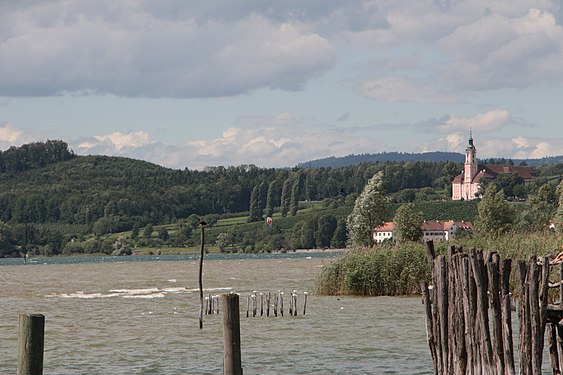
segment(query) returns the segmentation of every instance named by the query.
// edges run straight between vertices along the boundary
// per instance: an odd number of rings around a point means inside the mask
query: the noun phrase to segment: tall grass
[[[389,295],[409,295],[417,293],[419,288],[419,280],[427,279],[429,272],[424,247],[419,244],[411,244],[407,246],[393,247],[365,248],[348,251],[343,257],[324,267],[317,280],[317,290],[318,294],[335,295],[343,294],[348,295],[364,295],[368,296]]]
[[[410,295],[419,294],[419,282],[423,280],[430,281],[430,276],[425,245],[418,243],[409,243],[393,246],[376,246],[372,248],[351,249],[346,252],[344,256],[325,266],[317,278],[317,293],[327,295],[361,295],[368,296],[391,295]],[[535,234],[510,234],[497,238],[474,237],[470,238],[461,238],[450,241],[435,242],[436,254],[446,254],[449,247],[453,245],[462,247],[466,249],[473,247],[487,251],[496,251],[504,258],[512,259],[514,268],[518,260],[528,260],[530,255],[536,255],[541,256],[555,254],[562,250],[563,235],[554,233],[539,233]]]

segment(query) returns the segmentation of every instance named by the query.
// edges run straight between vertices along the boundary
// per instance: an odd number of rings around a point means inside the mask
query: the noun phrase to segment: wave
[[[162,298],[169,294],[191,294],[195,292],[199,292],[198,288],[189,289],[185,287],[173,287],[163,288],[153,287],[151,288],[116,289],[112,289],[107,292],[93,292],[87,293],[83,291],[77,291],[70,293],[54,293],[46,295],[46,297],[51,298],[80,299],[90,299],[113,298],[117,297],[126,298],[142,298],[146,299],[157,298]],[[204,294],[231,291],[232,287],[221,287],[219,288],[210,288],[204,289]]]

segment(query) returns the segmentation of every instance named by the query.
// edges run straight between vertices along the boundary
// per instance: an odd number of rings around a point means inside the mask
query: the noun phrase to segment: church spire
[[[464,183],[471,183],[477,173],[477,166],[476,149],[473,142],[472,130],[470,130],[468,145],[466,149],[466,155],[464,167]]]

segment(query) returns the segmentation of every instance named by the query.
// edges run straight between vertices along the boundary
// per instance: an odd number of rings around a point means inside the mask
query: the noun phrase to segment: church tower
[[[463,182],[466,184],[470,184],[473,180],[477,172],[477,166],[476,149],[473,143],[472,132],[470,131],[469,143],[466,149],[466,152],[464,168],[464,177]]]

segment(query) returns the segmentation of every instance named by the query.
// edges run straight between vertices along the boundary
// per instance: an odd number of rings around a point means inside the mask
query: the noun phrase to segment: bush
[[[324,267],[317,281],[317,292],[321,294],[335,295],[343,294],[373,296],[384,295],[410,295],[419,293],[419,280],[429,280],[429,273],[425,250],[423,244],[410,244],[399,247],[383,247],[363,248],[347,252],[344,257]]]

